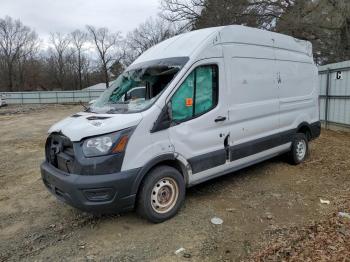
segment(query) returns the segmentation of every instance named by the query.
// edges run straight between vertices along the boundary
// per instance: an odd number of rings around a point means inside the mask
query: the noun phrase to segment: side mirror
[[[170,127],[171,125],[171,113],[172,115],[171,107],[171,103],[168,103],[162,110],[156,121],[153,126],[153,128],[149,131],[152,133],[159,131],[164,130]]]

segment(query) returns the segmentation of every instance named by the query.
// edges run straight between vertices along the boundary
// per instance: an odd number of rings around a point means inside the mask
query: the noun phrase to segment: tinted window
[[[198,67],[193,71],[188,76],[175,93],[171,100],[172,114],[172,119],[177,122],[184,121],[205,113],[209,111],[216,106],[217,102],[218,92],[218,67],[215,65],[207,65]]]

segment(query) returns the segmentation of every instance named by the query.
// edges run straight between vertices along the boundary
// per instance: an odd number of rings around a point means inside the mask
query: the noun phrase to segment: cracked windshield
[[[179,71],[183,67],[184,63],[174,63],[174,61],[159,60],[137,68],[126,71],[117,78],[112,84],[96,101],[89,109],[89,111],[99,113],[130,113],[143,111],[151,106]]]

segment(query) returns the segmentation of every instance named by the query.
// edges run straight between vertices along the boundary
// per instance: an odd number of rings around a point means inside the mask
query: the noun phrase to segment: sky
[[[0,0],[0,19],[7,15],[17,19],[19,18],[23,23],[36,31],[42,39],[46,40],[51,32],[69,33],[76,29],[84,29],[87,24],[99,27],[106,27],[115,32],[120,31],[124,35],[135,28],[149,17],[157,15],[159,11],[159,0]]]

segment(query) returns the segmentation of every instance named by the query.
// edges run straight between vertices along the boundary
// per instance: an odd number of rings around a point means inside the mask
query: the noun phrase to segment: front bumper
[[[105,175],[79,175],[66,173],[56,168],[46,161],[41,164],[41,175],[44,183],[48,190],[60,200],[76,208],[87,212],[96,213],[116,213],[130,210],[134,207],[136,196],[136,192],[133,192],[132,188],[140,169],[136,169]]]

